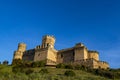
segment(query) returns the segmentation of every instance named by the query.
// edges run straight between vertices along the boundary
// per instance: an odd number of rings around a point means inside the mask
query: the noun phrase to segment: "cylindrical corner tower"
[[[19,43],[18,46],[18,51],[21,51],[22,52],[26,51],[26,44],[24,43]]]
[[[55,38],[54,36],[46,35],[44,37],[43,35],[42,44],[42,48],[44,48],[49,47],[54,48]]]
[[[19,42],[17,51],[14,52],[14,58],[12,59],[22,59],[22,57],[25,50],[26,52],[26,44],[22,43],[20,43]]]

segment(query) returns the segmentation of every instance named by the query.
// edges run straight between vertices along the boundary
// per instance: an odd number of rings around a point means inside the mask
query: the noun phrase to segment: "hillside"
[[[46,67],[46,68],[48,71],[48,73],[41,73],[40,70],[44,68],[25,68],[23,69],[27,72],[26,73],[22,72],[18,72],[16,73],[12,72],[12,66],[10,66],[0,65],[0,80],[112,80],[110,79],[99,76],[97,76],[93,74],[80,70],[71,70],[75,72],[76,76],[70,77],[64,75],[64,73],[66,70],[70,70],[68,69],[61,69]]]

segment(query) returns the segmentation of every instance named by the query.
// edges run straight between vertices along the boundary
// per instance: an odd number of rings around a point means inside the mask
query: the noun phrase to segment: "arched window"
[[[47,43],[47,47],[49,47],[49,43]]]
[[[63,58],[63,54],[61,54],[61,58]]]

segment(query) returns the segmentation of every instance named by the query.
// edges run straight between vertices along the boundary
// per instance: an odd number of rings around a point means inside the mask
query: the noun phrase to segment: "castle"
[[[36,48],[28,50],[26,50],[26,44],[22,43],[19,43],[18,45],[18,49],[14,53],[13,59],[19,59],[27,61],[39,61],[46,60],[46,65],[53,65],[51,66],[56,65],[60,63],[65,63],[69,64],[67,63],[77,64],[84,65],[91,68],[98,69],[96,68],[101,68],[105,69],[109,68],[109,64],[107,62],[101,61],[99,59],[99,53],[96,51],[89,50],[81,43],[76,44],[74,47],[60,50],[56,50],[54,47],[55,42],[55,38],[54,36],[46,35],[44,36],[43,36],[42,40],[42,44],[37,46],[36,47]]]

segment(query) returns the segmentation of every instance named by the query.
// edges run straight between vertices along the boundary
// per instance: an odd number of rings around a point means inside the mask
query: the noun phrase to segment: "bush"
[[[76,70],[81,70],[81,66],[79,65],[75,65],[74,68]]]
[[[21,59],[15,59],[12,61],[12,65],[21,65],[23,63]]]
[[[119,76],[120,76],[120,75],[117,74],[117,73],[111,71],[108,71],[108,70],[102,70],[102,69],[93,69],[93,71],[91,71],[91,73],[95,74],[96,75],[102,76],[110,79],[114,79],[114,78],[120,78]],[[90,71],[89,71],[90,72]]]
[[[59,63],[61,64],[57,64],[56,67],[57,68],[65,68],[65,64]]]
[[[47,69],[43,68],[45,69],[41,69],[39,72],[39,73],[44,74],[45,74],[49,73]]]
[[[24,68],[18,66],[14,66],[13,68],[12,66],[12,71],[13,73],[17,73],[22,72],[20,73],[24,72]]]
[[[3,60],[3,65],[8,65],[9,62],[6,60],[4,62]]]
[[[71,77],[76,75],[74,71],[68,70],[69,71],[65,71],[64,75],[67,76],[71,76]]]
[[[36,61],[38,62],[33,62],[31,66],[34,67],[45,67],[45,61]]]
[[[65,65],[65,68],[68,69],[73,69],[75,67],[73,65],[69,64]]]
[[[25,74],[26,72],[26,75],[28,75],[34,72],[35,71],[31,69],[27,69],[29,70],[26,70]]]

